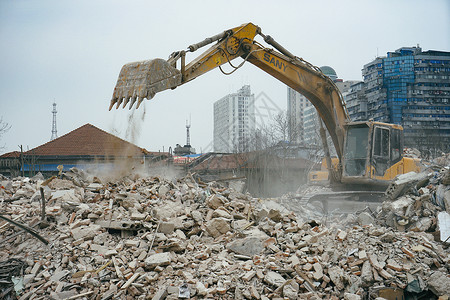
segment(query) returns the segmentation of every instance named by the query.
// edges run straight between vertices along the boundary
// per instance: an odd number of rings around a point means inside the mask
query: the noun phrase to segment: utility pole
[[[22,173],[22,177],[24,177],[24,162],[23,153],[23,149],[22,145],[18,146],[20,147],[20,155],[21,165]]]
[[[53,114],[52,129],[51,141],[57,138],[58,137],[57,134],[56,117],[57,110],[56,109],[56,103],[53,103],[53,107],[52,114]]]

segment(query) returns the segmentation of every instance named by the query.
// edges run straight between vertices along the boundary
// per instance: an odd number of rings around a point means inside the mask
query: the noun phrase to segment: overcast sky
[[[450,51],[450,0],[419,1],[415,0],[328,1],[127,1],[108,0],[46,1],[0,0],[0,117],[12,126],[0,141],[0,154],[18,150],[18,144],[30,149],[50,141],[52,125],[52,102],[57,102],[57,128],[59,137],[87,123],[115,134],[151,151],[164,150],[186,142],[185,121],[191,116],[191,144],[198,150],[210,150],[213,132],[213,102],[249,83],[255,96],[263,93],[273,101],[273,107],[286,108],[287,87],[249,63],[230,76],[226,76],[216,69],[177,89],[161,92],[134,113],[134,135],[128,134],[130,111],[121,109],[109,112],[108,107],[120,69],[125,63],[154,58],[167,58],[173,51],[186,49],[188,45],[244,23],[252,22],[261,27],[263,32],[270,35],[291,52],[317,66],[329,65],[335,69],[339,77],[345,80],[361,80],[361,68],[378,55],[382,56],[401,47],[419,45],[424,50],[437,50]],[[188,62],[202,51],[198,51],[187,57]]]

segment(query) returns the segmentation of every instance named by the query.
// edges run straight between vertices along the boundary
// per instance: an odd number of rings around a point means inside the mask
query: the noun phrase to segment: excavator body
[[[294,55],[279,44],[272,37],[263,34],[259,27],[251,23],[246,24],[230,29],[192,45],[183,50],[172,53],[167,60],[159,59],[132,63],[124,65],[121,71],[111,100],[110,107],[130,104],[130,108],[137,102],[137,109],[145,98],[150,100],[156,93],[169,89],[173,89],[201,75],[218,67],[224,74],[229,75],[241,67],[245,62],[249,62],[305,96],[315,107],[333,142],[338,162],[334,161],[327,155],[329,178],[348,185],[358,184],[367,187],[377,185],[386,186],[396,175],[419,170],[416,162],[402,156],[403,148],[403,128],[398,125],[370,121],[362,122],[351,122],[342,95],[332,80],[317,67]],[[186,54],[212,43],[216,43],[190,62],[186,64]],[[265,47],[254,38],[258,35],[267,43],[276,49]],[[228,64],[234,69],[229,73],[223,72],[221,65]],[[236,67],[231,62],[239,57],[244,60]],[[328,149],[326,142],[325,132],[322,127],[323,135],[324,149]]]

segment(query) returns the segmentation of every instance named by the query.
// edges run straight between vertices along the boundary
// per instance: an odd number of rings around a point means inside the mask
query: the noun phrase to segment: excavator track
[[[295,212],[299,212],[298,208],[307,206],[307,205],[311,204],[321,211],[322,214],[346,214],[353,213],[368,207],[374,209],[383,202],[386,193],[382,191],[328,191],[326,192],[317,192],[304,195],[297,195],[288,202],[290,203],[283,203],[287,208]]]

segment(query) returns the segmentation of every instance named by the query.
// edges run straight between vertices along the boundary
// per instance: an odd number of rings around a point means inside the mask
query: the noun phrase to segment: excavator
[[[321,136],[325,151],[330,181],[348,185],[358,185],[367,188],[374,186],[386,187],[392,179],[398,175],[414,171],[418,172],[420,168],[414,159],[403,157],[403,128],[399,125],[370,121],[352,122],[349,117],[343,97],[334,82],[317,67],[291,53],[268,35],[263,34],[261,28],[251,23],[247,23],[208,38],[198,43],[188,46],[186,50],[173,52],[167,60],[155,59],[125,64],[122,68],[111,100],[109,109],[129,106],[130,110],[135,103],[137,109],[144,99],[152,99],[156,93],[169,89],[174,89],[218,67],[226,76],[240,68],[244,63],[249,62],[305,96],[315,107],[332,140],[338,159],[338,163],[332,163],[326,141],[325,128],[321,128]],[[197,57],[187,63],[186,56],[209,44],[214,44]],[[262,37],[263,41],[274,48],[267,47],[255,40],[256,35]],[[233,70],[227,73],[221,67],[228,63]],[[232,62],[241,57],[241,62],[237,65]]]

